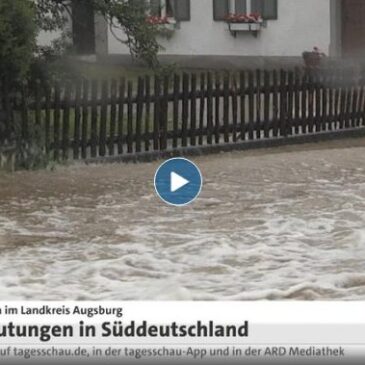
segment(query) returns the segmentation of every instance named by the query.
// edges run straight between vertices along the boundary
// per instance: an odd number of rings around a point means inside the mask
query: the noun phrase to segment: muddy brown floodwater
[[[54,171],[22,172],[0,175],[0,299],[67,300],[118,300],[141,299],[184,300],[331,299],[365,300],[365,139],[259,151],[243,152],[206,156],[192,159],[201,167],[205,181],[201,197],[191,206],[180,208],[167,207],[154,195],[153,176],[159,163],[129,165],[121,164],[61,167]]]

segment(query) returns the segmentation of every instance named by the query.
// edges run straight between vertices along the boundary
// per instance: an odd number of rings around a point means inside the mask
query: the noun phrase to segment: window
[[[261,14],[264,19],[277,19],[277,15],[278,1],[276,0],[213,0],[214,14],[214,20],[224,20],[229,13],[248,13],[246,14],[257,12]]]
[[[190,21],[190,0],[147,0],[150,4],[151,10],[151,14],[162,17],[174,18],[179,21]]]

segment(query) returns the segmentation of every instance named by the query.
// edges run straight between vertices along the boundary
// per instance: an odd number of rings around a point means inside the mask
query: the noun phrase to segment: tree
[[[133,57],[140,59],[146,62],[149,67],[155,68],[159,65],[157,56],[160,46],[156,39],[159,32],[158,26],[146,22],[146,13],[148,9],[145,0],[0,0],[0,78],[6,77],[11,81],[26,75],[37,53],[36,40],[37,35],[40,30],[51,31],[64,30],[68,17],[72,15],[72,5],[75,1],[87,3],[97,13],[103,15],[108,22],[111,32],[115,34],[114,30],[118,28],[124,30],[125,39],[118,38],[120,42],[127,44]]]
[[[138,58],[146,62],[148,66],[153,68],[158,66],[157,54],[161,47],[156,39],[159,33],[158,26],[146,22],[146,15],[148,8],[144,0],[34,0],[36,8],[36,21],[40,29],[51,31],[52,30],[63,29],[66,24],[68,15],[72,17],[72,5],[74,1],[82,2],[86,2],[93,8],[94,12],[103,15],[107,21],[111,31],[120,42],[127,44],[133,57]],[[114,30],[119,28],[123,30],[125,35],[125,39],[118,38]]]
[[[0,0],[0,78],[11,80],[24,76],[27,72],[34,52],[36,40],[37,28],[34,21],[35,15],[34,8],[30,2],[22,0]]]
[[[154,68],[159,66],[157,55],[161,47],[158,42],[159,27],[146,21],[146,15],[148,8],[144,0],[0,0],[0,78],[6,77],[12,80],[25,76],[36,54],[36,39],[39,30],[52,31],[64,29],[67,22],[68,16],[72,16],[72,5],[74,1],[87,2],[95,12],[104,16],[108,23],[112,33],[117,37],[115,29],[122,29],[125,35],[125,39],[118,38],[120,42],[127,44],[133,57],[140,59],[146,62],[149,67]]]

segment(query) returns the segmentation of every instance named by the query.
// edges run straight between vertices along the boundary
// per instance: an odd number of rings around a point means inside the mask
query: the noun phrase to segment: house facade
[[[161,60],[196,67],[232,66],[245,64],[255,66],[266,63],[277,64],[296,62],[300,60],[303,51],[310,51],[315,46],[332,57],[358,57],[362,55],[365,45],[365,1],[361,0],[146,0],[150,3],[153,14],[168,19],[171,36],[167,38],[161,38],[160,42],[164,49],[160,53]],[[122,30],[116,28],[111,30],[103,19],[74,5],[75,19],[81,18],[86,25],[82,28],[74,19],[72,29],[74,42],[81,54],[95,54],[98,59],[109,62],[130,63],[129,49],[118,40],[124,37]],[[254,29],[250,26],[242,27],[236,25],[232,26],[227,22],[228,14],[256,13],[262,15],[262,20]],[[43,35],[43,41],[50,39],[50,35]]]

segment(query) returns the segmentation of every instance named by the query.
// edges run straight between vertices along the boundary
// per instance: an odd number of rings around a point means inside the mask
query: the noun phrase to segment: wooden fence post
[[[3,110],[4,116],[3,120],[0,121],[0,123],[4,122],[4,125],[0,127],[4,133],[4,135],[0,137],[0,141],[6,140],[10,141],[13,137],[15,131],[14,124],[13,111],[13,107],[10,94],[12,93],[12,89],[10,85],[9,86],[9,81],[7,77],[5,77],[1,80],[0,95],[0,111]]]
[[[151,116],[150,118],[151,102],[151,86],[150,77],[148,74],[145,78],[145,139],[144,137],[145,145],[145,151],[149,151],[150,149],[150,122]]]
[[[192,146],[196,146],[196,133],[197,115],[196,111],[197,107],[197,81],[196,74],[192,74],[191,77],[191,93],[190,114],[190,145]]]
[[[229,142],[229,90],[230,78],[228,73],[227,72],[224,76],[223,85],[223,116],[224,136],[224,142],[227,143]]]
[[[213,80],[212,73],[208,71],[207,78],[207,141],[208,145],[211,145],[213,141]]]
[[[118,136],[117,141],[118,147],[118,153],[119,155],[123,154],[124,150],[123,146],[124,142],[124,112],[126,84],[126,80],[123,76],[120,80],[119,88],[118,109],[118,132],[117,130]]]
[[[74,107],[75,105],[74,124],[74,130],[73,151],[73,157],[75,160],[79,159],[80,140],[81,130],[81,98],[82,84],[80,80],[77,80],[76,83],[75,100]]]
[[[159,76],[155,74],[154,83],[154,116],[153,137],[153,147],[155,151],[159,150],[159,140],[160,122],[161,114],[160,110],[161,108],[160,106],[161,102],[160,98],[161,88],[161,81]]]
[[[359,112],[359,126],[364,126],[365,124],[365,119],[364,115],[365,111],[365,85],[364,80],[365,82],[364,75],[365,74],[361,74],[360,85],[360,93]]]
[[[70,142],[69,138],[70,122],[70,110],[71,88],[71,84],[67,81],[65,88],[63,103],[63,117],[62,138],[62,154],[63,160],[68,160],[69,154]]]
[[[248,119],[249,117],[248,126],[248,136],[249,140],[253,140],[254,138],[254,99],[255,95],[254,84],[254,75],[251,69],[248,73]]]
[[[321,85],[322,77],[320,73],[321,71],[317,70],[319,71],[315,73],[314,78],[315,98],[315,128],[316,132],[320,132],[321,130]]]
[[[41,128],[42,123],[41,106],[42,99],[41,92],[41,88],[40,81],[38,80],[36,80],[34,85],[35,97],[35,123],[37,127]]]
[[[333,69],[332,85],[333,83],[333,119],[331,124],[332,126],[332,130],[337,130],[339,127],[339,116],[340,90],[340,77],[338,68]]]
[[[300,73],[300,71],[299,67],[295,67],[294,80],[294,90],[295,88],[294,97],[294,134],[299,134],[300,126],[300,113],[301,109],[300,98],[300,93],[302,89]]]
[[[287,122],[286,131],[287,135],[292,135],[293,133],[293,126],[294,116],[293,112],[294,104],[294,74],[292,70],[291,69],[288,73],[288,88],[287,115]]]
[[[199,137],[198,142],[200,146],[203,145],[204,127],[205,108],[206,102],[205,104],[206,92],[206,88],[205,90],[206,84],[206,75],[205,73],[201,73],[200,78],[200,97],[199,118]]]
[[[99,137],[99,156],[104,157],[106,154],[106,149],[107,121],[108,99],[108,92],[109,84],[107,80],[102,81],[101,96],[101,111],[100,116]]]
[[[279,97],[278,74],[277,70],[274,70],[272,75],[273,81],[273,137],[278,137],[279,123]]]
[[[134,140],[133,121],[133,85],[132,81],[129,81],[127,85],[127,137],[127,152],[129,153],[133,153],[133,144]]]
[[[335,115],[334,104],[334,98],[336,86],[335,83],[335,76],[334,74],[335,70],[331,69],[328,74],[328,112],[326,120],[327,129],[331,131],[332,131],[334,122]]]
[[[231,84],[232,95],[232,140],[234,143],[237,142],[237,135],[238,129],[237,131],[238,121],[238,90],[237,79],[236,74],[232,75],[232,86]]]
[[[189,76],[186,72],[183,75],[183,90],[182,111],[182,147],[186,147],[187,145],[188,129],[189,112],[188,114],[189,108]]]
[[[244,71],[241,71],[240,74],[240,127],[241,139],[243,142],[246,138],[246,76]]]
[[[220,103],[221,97],[220,78],[220,74],[216,71],[215,78],[215,129],[215,143],[218,144],[220,143]]]
[[[280,136],[285,137],[287,136],[287,83],[286,85],[287,78],[287,74],[285,70],[281,70],[280,73]]]
[[[98,135],[97,131],[98,123],[98,107],[97,103],[99,87],[98,89],[98,83],[97,79],[92,81],[91,92],[91,145],[91,157],[96,157],[97,155],[97,151]]]
[[[339,96],[340,98],[340,111],[339,120],[340,120],[339,124],[339,128],[342,129],[345,127],[345,122],[346,114],[345,116],[346,110],[346,102],[347,92],[345,82],[346,84],[345,71],[343,68],[341,71],[341,76],[340,80],[341,86],[341,91]]]
[[[351,113],[352,105],[353,91],[353,87],[351,81],[352,73],[352,69],[348,68],[346,74],[346,82],[347,86],[346,89],[347,93],[346,102],[345,123],[345,128],[350,128],[351,126]]]
[[[353,128],[357,127],[357,118],[356,113],[357,109],[359,92],[358,91],[358,87],[354,79],[354,77],[353,75],[351,82],[353,86],[352,87],[352,101],[351,120],[351,127]]]
[[[55,84],[55,90],[54,111],[54,136],[53,140],[54,140],[53,146],[54,152],[54,160],[58,161],[59,159],[60,137],[60,125],[61,107],[60,102],[61,104],[61,89],[59,81],[58,80]]]
[[[323,70],[323,73],[321,81],[321,91],[322,89],[321,96],[321,117],[320,119],[321,131],[325,131],[328,129],[327,120],[329,114],[328,105],[328,86],[330,78],[329,77],[328,70]]]
[[[177,74],[174,75],[173,97],[173,148],[177,148],[178,147],[179,127],[179,117],[180,89],[180,76]]]
[[[49,157],[51,146],[50,136],[51,126],[51,103],[52,89],[49,83],[47,82],[44,87],[45,99],[45,152],[48,157]]]
[[[258,68],[256,71],[256,90],[255,94],[256,118],[255,126],[256,134],[256,139],[261,139],[261,81],[262,77],[260,68],[259,70]]]
[[[110,120],[109,137],[108,148],[109,152],[109,156],[114,156],[115,152],[115,138],[117,122],[117,80],[113,79],[111,82],[110,97],[111,104],[110,109]]]
[[[136,151],[137,153],[141,152],[142,148],[142,119],[143,115],[144,97],[144,79],[141,77],[138,78],[137,95],[136,117],[136,134],[135,132],[136,138],[135,137],[136,147]]]
[[[271,96],[270,89],[270,75],[269,73],[266,69],[264,72],[264,138],[269,138],[270,136],[270,94]]]
[[[169,102],[168,104],[169,88],[169,77],[165,76],[163,80],[163,93],[161,101],[161,107],[160,128],[160,150],[166,150],[167,148],[167,140],[168,118],[168,108]]]
[[[88,80],[84,80],[83,83],[82,107],[82,125],[81,130],[82,128],[81,135],[81,157],[84,159],[88,158],[87,157],[87,151],[89,139],[88,133],[89,133],[89,94],[90,87],[89,82]]]
[[[308,76],[307,74],[303,74],[302,79],[302,93],[301,100],[301,130],[302,134],[306,134],[308,130],[308,107],[309,109],[308,96],[309,89],[308,84]]]

